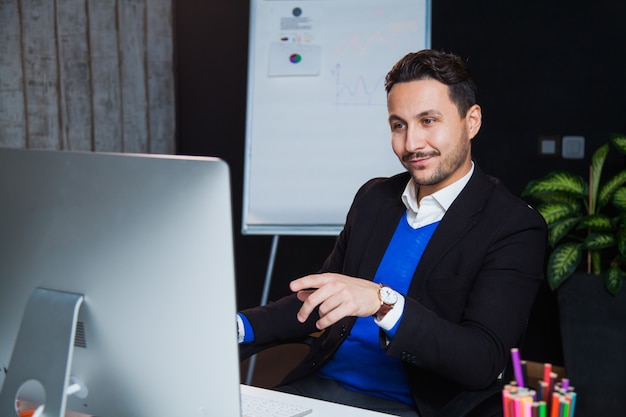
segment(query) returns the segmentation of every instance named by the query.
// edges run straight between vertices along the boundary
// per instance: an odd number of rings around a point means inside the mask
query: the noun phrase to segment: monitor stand
[[[83,300],[83,295],[59,291],[37,288],[31,295],[28,301],[14,347],[3,389],[0,393],[0,416],[16,416],[16,401],[18,393],[23,384],[33,380],[38,382],[43,386],[45,394],[45,404],[42,417],[61,417],[65,414],[67,391],[73,351],[76,325],[79,310]]]

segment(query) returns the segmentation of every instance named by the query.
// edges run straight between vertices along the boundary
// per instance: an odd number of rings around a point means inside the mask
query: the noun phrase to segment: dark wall
[[[528,0],[523,2],[446,0],[432,0],[432,47],[452,52],[466,58],[479,87],[479,102],[483,109],[483,128],[474,142],[474,157],[484,170],[501,179],[518,196],[527,182],[556,168],[567,168],[585,174],[590,154],[613,131],[626,132],[626,84],[623,75],[626,71],[626,3],[612,0],[579,1],[553,0]],[[236,260],[239,305],[243,308],[258,304],[269,258],[272,238],[268,236],[242,236],[240,232],[244,152],[249,2],[245,0],[212,1],[200,0],[182,0],[175,3],[178,151],[182,154],[219,156],[230,164],[232,178]],[[333,237],[285,237],[280,236],[270,299],[286,293],[289,279],[315,271],[333,246]],[[556,309],[553,295],[544,287],[529,327],[527,354],[528,359],[561,363],[557,327],[553,319]],[[540,135],[582,135],[586,137],[586,158],[582,161],[538,156],[538,139]]]
[[[432,0],[432,47],[454,52],[467,59],[479,89],[478,99],[483,109],[483,126],[473,145],[474,157],[484,170],[502,179],[511,191],[519,195],[527,182],[557,168],[572,170],[586,176],[589,159],[594,150],[608,137],[609,132],[626,132],[626,2],[605,1],[530,0],[519,2],[491,0],[476,2],[457,0]],[[527,359],[562,364],[556,297],[545,283],[540,290],[529,324],[522,353]],[[583,135],[586,139],[585,160],[566,160],[554,157],[539,157],[538,137],[542,135]]]
[[[626,3],[609,0],[588,1],[566,0],[508,2],[493,0],[477,2],[446,0],[433,0],[432,47],[452,51],[467,59],[479,87],[479,101],[483,109],[483,128],[473,148],[475,158],[486,171],[501,178],[515,194],[519,194],[529,179],[542,175],[555,168],[573,169],[585,173],[587,161],[538,157],[538,136],[543,135],[581,135],[587,138],[586,155],[590,154],[613,131],[626,132],[626,84],[624,80],[626,57]]]

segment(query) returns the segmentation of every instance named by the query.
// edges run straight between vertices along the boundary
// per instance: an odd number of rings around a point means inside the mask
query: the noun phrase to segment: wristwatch
[[[374,314],[375,319],[381,321],[387,313],[394,307],[398,300],[398,293],[389,287],[385,286],[381,285],[378,291],[378,296],[381,303],[379,310]]]

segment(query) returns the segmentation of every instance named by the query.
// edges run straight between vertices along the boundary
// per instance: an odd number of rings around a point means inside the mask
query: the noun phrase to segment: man
[[[481,108],[476,104],[474,83],[462,60],[454,55],[428,49],[403,57],[385,77],[392,148],[407,171],[394,177],[373,179],[359,189],[335,246],[319,273],[291,281],[293,294],[268,305],[242,311],[239,316],[242,343],[252,348],[299,337],[323,329],[305,360],[290,373],[278,389],[404,416],[432,417],[449,403],[499,391],[498,378],[506,366],[512,347],[519,345],[538,286],[542,278],[547,229],[541,215],[507,191],[499,181],[483,173],[471,160],[471,142],[481,128]],[[495,410],[483,415],[497,415],[502,412],[496,395]]]

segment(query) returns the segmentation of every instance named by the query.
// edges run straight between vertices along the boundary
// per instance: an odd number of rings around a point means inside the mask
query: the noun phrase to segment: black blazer
[[[546,241],[546,226],[542,217],[524,202],[508,192],[497,179],[487,176],[476,166],[471,179],[446,213],[427,246],[415,273],[406,297],[405,310],[395,337],[388,346],[381,345],[391,355],[404,361],[412,393],[422,417],[431,417],[460,392],[484,390],[494,384],[510,358],[510,348],[519,346],[536,292],[543,276]],[[369,180],[357,193],[342,231],[332,252],[323,265],[321,272],[336,272],[372,280],[405,207],[401,201],[401,195],[410,177],[407,172],[390,178]],[[301,337],[315,331],[315,315],[302,325],[295,316],[301,304],[294,294],[264,306],[244,311],[255,331],[255,344],[264,344]],[[330,357],[348,334],[355,320],[351,317],[342,320],[324,331],[302,363],[285,378],[286,383],[314,372]]]

